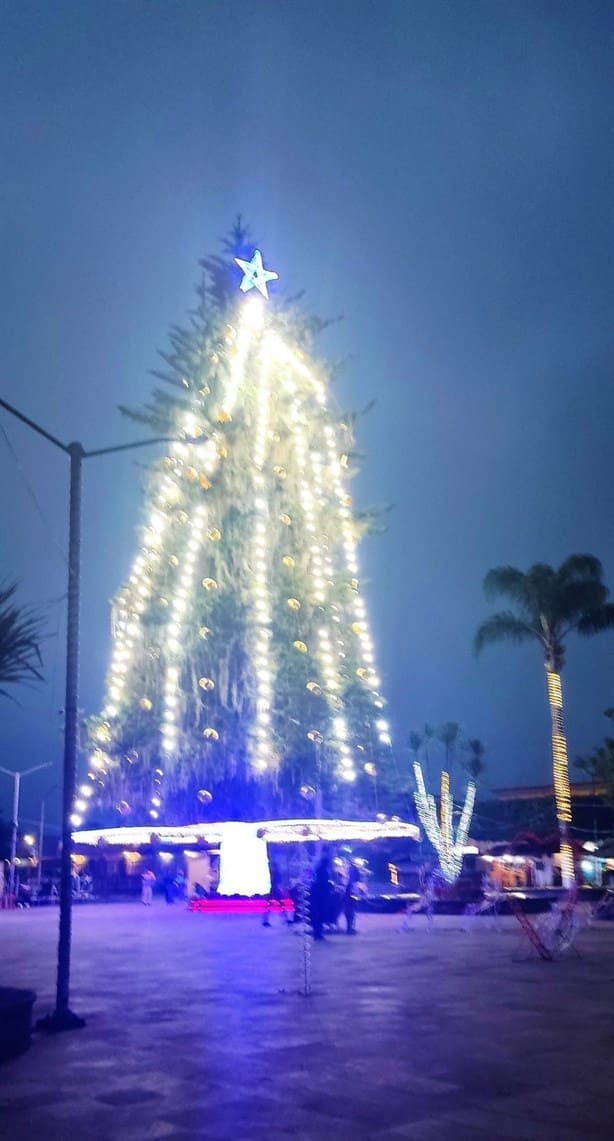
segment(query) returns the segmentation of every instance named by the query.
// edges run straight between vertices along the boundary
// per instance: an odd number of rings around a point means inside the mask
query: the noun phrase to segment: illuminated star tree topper
[[[255,287],[268,301],[268,294],[267,283],[278,279],[278,274],[274,271],[268,270],[264,268],[261,251],[256,248],[250,261],[235,257],[235,262],[243,272],[244,276],[240,284],[241,291],[246,293]]]

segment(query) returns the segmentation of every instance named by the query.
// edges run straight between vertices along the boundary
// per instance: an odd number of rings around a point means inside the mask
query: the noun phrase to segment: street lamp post
[[[9,895],[13,896],[15,892],[16,858],[19,815],[21,778],[50,766],[51,761],[31,768],[25,771],[9,770],[0,765],[0,772],[13,778],[13,797],[10,865],[9,886]]]
[[[38,1023],[41,1028],[52,1032],[85,1026],[85,1021],[70,1010],[69,1003],[72,908],[71,862],[72,844],[72,826],[71,819],[76,777],[78,721],[79,621],[81,526],[81,489],[83,460],[165,442],[176,442],[176,437],[159,437],[105,448],[86,451],[79,442],[64,443],[4,400],[0,398],[0,406],[70,457],[69,536],[65,703],[60,894],[56,1003],[54,1011]]]

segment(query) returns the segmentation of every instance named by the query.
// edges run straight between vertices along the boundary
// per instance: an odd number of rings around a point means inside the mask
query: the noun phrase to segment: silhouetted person
[[[267,903],[263,918],[263,926],[270,927],[270,915],[274,901],[278,903],[283,919],[287,922],[289,922],[285,906],[282,878],[277,862],[270,860],[270,871],[271,887],[267,899]]]
[[[360,882],[360,872],[357,866],[352,863],[349,868],[347,882],[345,886],[344,897],[344,912],[346,920],[346,931],[348,935],[356,934],[355,922],[357,906],[357,896],[358,886]]]
[[[310,901],[310,914],[314,940],[323,940],[323,926],[332,889],[331,880],[331,871],[330,858],[327,850],[325,850],[317,863],[311,884]]]

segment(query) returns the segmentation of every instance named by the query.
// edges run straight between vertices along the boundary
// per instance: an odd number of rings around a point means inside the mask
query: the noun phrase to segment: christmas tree
[[[238,222],[221,255],[202,261],[203,276],[187,327],[173,326],[150,404],[132,416],[169,438],[168,453],[148,471],[142,540],[129,577],[111,604],[113,645],[103,710],[91,722],[87,772],[74,807],[73,823],[186,823],[206,819],[242,819],[305,814],[307,799],[328,811],[373,815],[394,783],[394,767],[357,561],[357,544],[369,528],[370,516],[354,512],[346,484],[355,469],[353,417],[340,414],[329,400],[329,370],[312,356],[314,338],[322,324],[301,314],[294,300],[283,302],[261,255]]]

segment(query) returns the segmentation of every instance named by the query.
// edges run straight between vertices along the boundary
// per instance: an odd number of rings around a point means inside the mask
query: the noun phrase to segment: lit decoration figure
[[[414,797],[420,821],[429,840],[438,855],[441,872],[447,883],[454,883],[458,878],[462,869],[463,851],[466,845],[475,801],[476,787],[473,781],[468,782],[464,803],[455,837],[453,823],[453,803],[450,787],[449,773],[443,771],[441,775],[440,810],[440,820],[438,820],[436,804],[433,795],[427,792],[421,765],[416,761],[413,766],[416,783]]]
[[[152,467],[146,491],[146,520],[130,575],[112,604],[113,645],[103,710],[90,724],[89,770],[72,818],[76,829],[84,823],[161,824],[197,822],[205,812],[252,819],[270,805],[287,817],[300,810],[302,787],[325,788],[327,811],[373,814],[393,777],[391,745],[359,571],[357,548],[369,522],[355,517],[346,485],[353,446],[352,420],[330,407],[326,371],[309,357],[314,323],[290,308],[266,306],[267,283],[278,276],[264,268],[260,251],[247,248],[244,231],[236,229],[223,257],[204,260],[205,276],[188,330],[172,327],[170,351],[162,354],[165,370],[155,373],[164,383],[140,417],[171,439],[166,457]],[[197,795],[201,789],[211,790],[211,808]],[[234,262],[244,271],[239,293]]]

